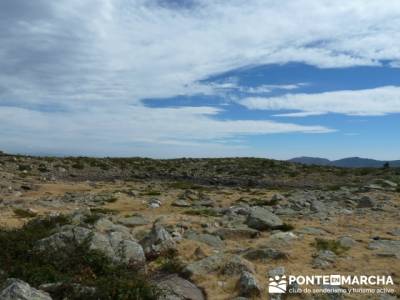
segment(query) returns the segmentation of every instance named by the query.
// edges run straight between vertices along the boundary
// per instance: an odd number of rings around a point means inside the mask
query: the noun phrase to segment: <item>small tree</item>
[[[390,163],[389,162],[385,162],[383,165],[383,169],[389,169],[390,167]]]

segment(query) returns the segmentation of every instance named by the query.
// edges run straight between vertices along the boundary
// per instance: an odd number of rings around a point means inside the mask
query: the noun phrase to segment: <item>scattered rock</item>
[[[52,299],[48,294],[44,292],[31,287],[28,283],[17,279],[9,278],[5,283],[0,293],[0,299],[3,300],[50,300]]]

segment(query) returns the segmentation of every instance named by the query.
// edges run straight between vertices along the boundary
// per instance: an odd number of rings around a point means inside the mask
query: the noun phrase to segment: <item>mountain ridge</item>
[[[400,160],[395,160],[387,161],[371,159],[367,158],[355,157],[349,157],[341,159],[335,160],[330,160],[325,158],[315,157],[311,157],[304,156],[300,157],[296,157],[288,160],[290,162],[299,163],[307,165],[332,166],[338,167],[353,168],[378,168],[383,167],[387,162],[390,167],[400,167]]]

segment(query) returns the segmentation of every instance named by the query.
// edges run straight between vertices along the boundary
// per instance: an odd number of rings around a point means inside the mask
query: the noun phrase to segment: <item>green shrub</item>
[[[333,252],[338,255],[339,255],[347,251],[349,248],[342,246],[339,242],[334,240],[330,240],[318,238],[316,238],[314,244],[317,250],[329,250]]]

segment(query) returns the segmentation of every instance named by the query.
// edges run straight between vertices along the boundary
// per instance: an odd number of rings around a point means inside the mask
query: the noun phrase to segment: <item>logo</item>
[[[268,292],[271,294],[281,294],[286,292],[287,287],[287,283],[286,276],[284,275],[280,276],[276,275],[278,276],[270,277],[269,280]]]

